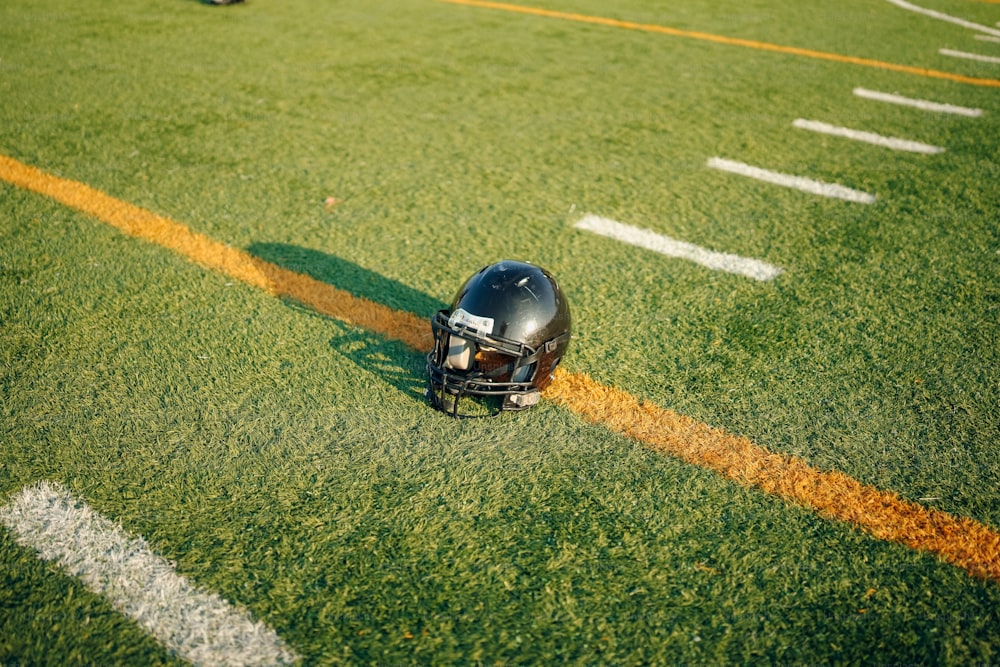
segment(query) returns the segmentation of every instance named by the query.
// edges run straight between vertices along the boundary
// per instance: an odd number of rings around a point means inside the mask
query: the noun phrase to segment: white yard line
[[[991,35],[1000,36],[1000,31],[989,27],[946,14],[917,6],[903,0],[887,0],[891,3],[906,10],[918,13],[940,20],[948,22]]]
[[[845,138],[895,150],[925,154],[936,154],[944,152],[944,148],[904,139],[892,137],[888,137],[874,133],[835,126],[822,122],[796,118],[793,122],[793,127],[833,136]]]
[[[989,35],[974,35],[975,39],[982,41],[986,41],[996,43],[1000,43],[1000,37],[993,36]]]
[[[731,254],[716,252],[643,229],[594,215],[587,215],[575,224],[576,228],[659,253],[671,257],[685,259],[711,269],[745,276],[760,281],[770,281],[782,273],[782,269],[762,261]]]
[[[982,109],[964,107],[905,97],[897,95],[870,90],[858,87],[853,92],[856,96],[871,100],[911,107],[927,111],[960,115],[971,117],[980,117],[983,113]]]
[[[71,575],[77,577],[93,592],[104,597],[118,610],[135,621],[176,655],[196,665],[265,665],[288,664],[298,660],[271,628],[252,618],[248,612],[235,608],[218,595],[200,590],[179,574],[167,560],[154,554],[145,540],[132,536],[76,499],[60,485],[44,481],[25,488],[0,510],[0,521],[10,529],[19,545],[35,549],[43,560],[56,562]]]
[[[871,204],[876,201],[876,196],[865,192],[853,189],[837,184],[833,184],[798,176],[785,174],[756,167],[740,162],[714,157],[708,160],[707,167],[736,174],[777,185],[798,190],[816,195],[858,203]]]
[[[942,48],[938,50],[941,55],[987,63],[1000,64],[1000,57],[990,56]]]

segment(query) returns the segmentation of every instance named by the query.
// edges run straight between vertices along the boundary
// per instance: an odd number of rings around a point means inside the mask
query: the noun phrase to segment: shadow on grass
[[[359,297],[399,310],[413,313],[428,320],[438,310],[448,306],[444,303],[431,297],[427,294],[338,257],[318,251],[287,244],[271,243],[254,243],[247,250],[251,255],[297,273],[303,274]]]
[[[400,342],[386,339],[365,330],[357,329],[348,329],[329,341],[331,348],[337,353],[350,360],[361,368],[373,373],[398,390],[422,402],[427,402],[425,391],[427,385],[426,364],[426,354],[416,352]]]
[[[430,332],[430,316],[447,305],[420,291],[333,255],[293,245],[274,243],[254,243],[247,250],[251,255],[279,267],[304,275],[357,297],[397,310],[415,314],[426,319],[427,332]],[[362,328],[346,330],[329,341],[332,349],[361,367],[379,375],[402,392],[424,399],[425,376],[424,369],[426,350],[415,350],[403,343]],[[289,304],[315,314],[326,317],[290,299]]]

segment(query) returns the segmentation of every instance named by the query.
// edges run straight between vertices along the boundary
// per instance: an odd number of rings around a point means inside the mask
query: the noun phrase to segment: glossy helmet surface
[[[438,311],[431,320],[435,343],[427,359],[428,396],[435,407],[455,416],[471,416],[503,410],[521,410],[536,404],[568,346],[571,335],[571,320],[568,302],[554,278],[544,269],[525,262],[505,260],[485,267],[469,279],[457,293],[450,309]],[[470,398],[476,410],[466,411],[459,404]]]

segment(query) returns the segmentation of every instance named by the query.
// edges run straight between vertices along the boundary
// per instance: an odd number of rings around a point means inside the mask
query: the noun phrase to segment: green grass
[[[189,1],[95,3],[9,0],[0,6],[0,152],[166,215],[223,242],[394,308],[430,315],[479,267],[502,257],[529,259],[553,270],[572,300],[575,335],[568,367],[812,464],[1000,529],[1000,383],[1000,232],[997,185],[1000,90],[641,33],[416,0],[385,2],[294,0],[214,9]],[[948,565],[640,447],[551,404],[494,420],[454,421],[432,411],[423,398],[423,355],[213,273],[38,196],[0,184],[0,492],[4,498],[41,478],[63,481],[97,510],[143,536],[185,576],[245,607],[276,630],[309,663],[533,663],[850,662],[968,664],[1000,660],[1000,588]],[[939,46],[997,54],[962,29],[904,12],[885,2],[622,3],[552,0],[543,6],[998,78],[999,68],[938,57]],[[171,657],[122,616],[1,532],[0,663],[170,663]],[[576,231],[571,224],[588,211],[715,249],[765,259],[787,270],[772,284],[716,273]],[[871,190],[880,200],[870,207],[827,201],[705,169],[713,155]],[[941,156],[908,156],[794,130],[799,116],[929,142],[949,149]],[[855,85],[985,109],[982,119],[938,116],[853,98]],[[938,0],[932,7],[992,26],[1000,12],[986,3]]]

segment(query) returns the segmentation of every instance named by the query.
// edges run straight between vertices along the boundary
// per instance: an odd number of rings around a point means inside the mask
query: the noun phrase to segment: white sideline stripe
[[[218,595],[201,591],[176,572],[169,562],[153,553],[144,539],[130,536],[121,528],[77,500],[59,484],[43,481],[25,488],[0,510],[0,521],[10,529],[19,545],[35,549],[43,560],[56,562],[70,574],[80,579],[91,591],[108,599],[115,608],[135,621],[176,655],[196,665],[265,665],[288,664],[298,660],[271,628],[252,618],[248,612],[236,609]]]
[[[987,63],[1000,64],[1000,57],[990,56],[942,48],[938,52],[942,55]]]
[[[874,133],[835,126],[823,122],[801,119],[797,119],[792,122],[794,127],[819,133],[850,139],[896,150],[926,154],[938,154],[946,150],[943,148],[905,139],[884,136]]]
[[[690,243],[679,241],[652,231],[636,227],[594,215],[587,215],[575,224],[576,228],[659,253],[671,257],[685,259],[711,269],[745,276],[760,281],[770,281],[782,273],[783,269],[759,260],[709,250]]]
[[[1000,37],[996,37],[987,35],[974,35],[975,39],[983,41],[993,42],[996,43],[1000,43]]]
[[[797,176],[780,173],[725,159],[715,157],[708,159],[707,166],[716,169],[745,176],[781,186],[799,190],[807,193],[859,203],[871,204],[876,201],[875,195],[836,184],[832,184]]]
[[[989,27],[946,14],[917,6],[903,0],[887,0],[891,3],[901,8],[928,16],[937,19],[996,36],[1000,36],[1000,31]]]
[[[898,95],[874,91],[859,87],[854,89],[854,95],[867,99],[911,107],[927,111],[960,115],[972,117],[979,117],[984,112],[980,109],[964,107],[904,97]]]

